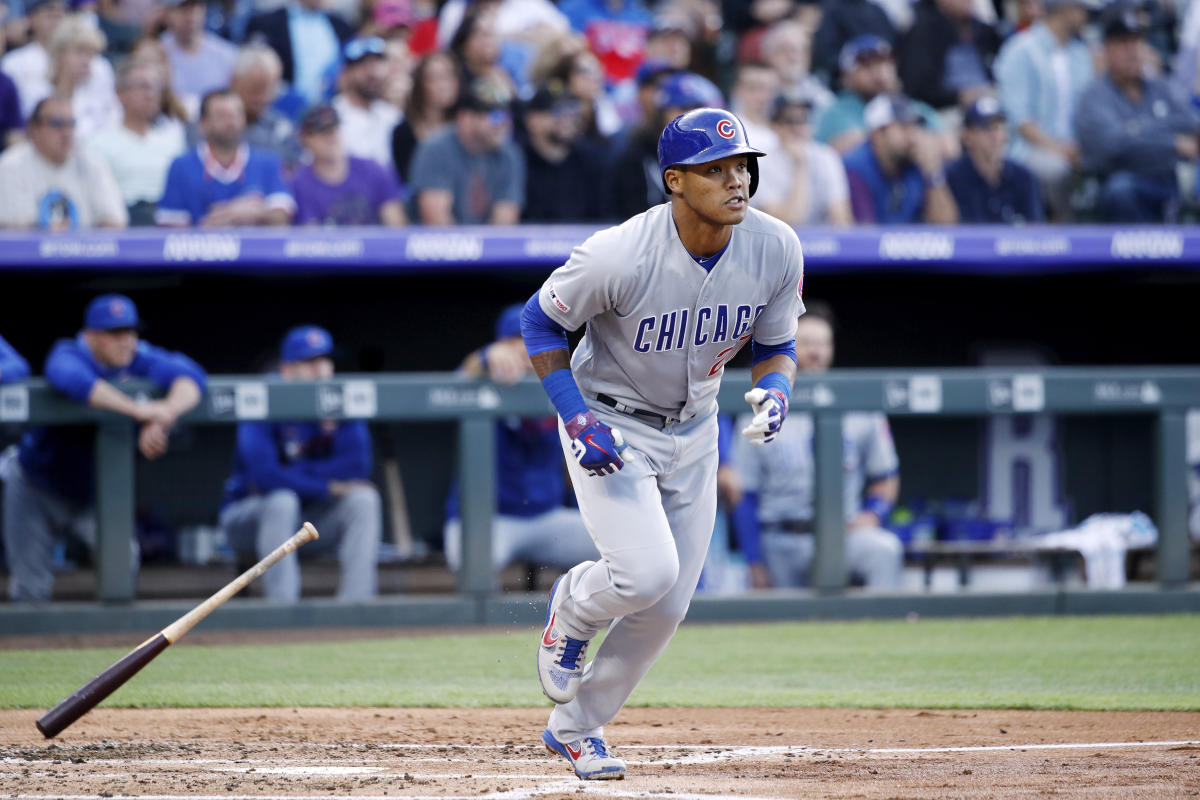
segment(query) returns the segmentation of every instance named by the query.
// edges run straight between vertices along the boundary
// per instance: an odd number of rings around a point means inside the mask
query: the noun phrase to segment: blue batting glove
[[[744,398],[752,407],[754,414],[753,421],[740,432],[750,439],[752,444],[761,445],[772,442],[780,430],[786,417],[788,409],[788,398],[778,389],[755,388],[745,393]]]
[[[571,448],[572,454],[584,470],[591,476],[609,475],[623,468],[624,463],[619,454],[626,446],[620,431],[600,422],[590,411],[576,416],[563,424],[571,440]]]

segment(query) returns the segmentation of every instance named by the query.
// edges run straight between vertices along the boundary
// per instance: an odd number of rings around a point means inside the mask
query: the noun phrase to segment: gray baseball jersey
[[[727,250],[709,272],[699,266],[683,246],[675,229],[670,204],[662,204],[619,225],[596,233],[574,250],[568,262],[554,271],[542,287],[539,298],[543,312],[571,332],[586,323],[588,329],[572,357],[572,371],[586,399],[602,392],[628,405],[686,421],[713,408],[723,368],[752,337],[763,345],[776,345],[794,339],[796,318],[804,310],[800,295],[804,264],[799,241],[791,227],[753,208],[733,230]]]
[[[768,447],[755,447],[739,436],[734,446],[734,463],[742,477],[745,491],[757,493],[759,498],[759,521],[763,523],[813,519],[814,496],[813,420],[810,414],[790,414],[775,443]],[[844,509],[847,520],[860,510],[864,488],[868,482],[889,476],[899,469],[899,461],[886,417],[879,413],[847,413],[843,418]],[[751,417],[747,416],[737,422],[738,429],[748,423]]]

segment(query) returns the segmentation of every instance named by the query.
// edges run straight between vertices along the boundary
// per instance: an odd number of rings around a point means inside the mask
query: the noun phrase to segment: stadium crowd
[[[1175,221],[1195,215],[1200,122],[1200,3],[1165,0],[427,0],[4,0],[0,10],[0,105],[0,228],[57,230],[156,224],[162,226],[488,224],[617,220],[664,201],[655,154],[658,133],[673,116],[700,105],[727,106],[743,117],[754,145],[771,154],[754,204],[791,224]]]

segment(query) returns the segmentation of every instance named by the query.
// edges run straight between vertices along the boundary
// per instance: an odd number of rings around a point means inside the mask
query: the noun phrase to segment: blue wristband
[[[777,390],[781,392],[785,398],[790,400],[791,382],[783,373],[777,372],[772,372],[765,375],[755,383],[755,388],[761,388],[767,390]]]
[[[862,504],[862,510],[875,514],[882,524],[888,519],[893,508],[892,504],[882,497],[875,495],[867,495]]]
[[[571,420],[579,415],[588,413],[588,409],[581,393],[570,369],[563,368],[546,375],[541,382],[555,408],[563,420]]]

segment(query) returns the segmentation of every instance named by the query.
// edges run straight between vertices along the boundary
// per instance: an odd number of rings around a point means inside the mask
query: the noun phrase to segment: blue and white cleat
[[[564,757],[569,761],[577,776],[584,780],[619,780],[624,778],[626,771],[625,762],[616,756],[603,739],[599,737],[589,737],[566,743],[559,742],[547,728],[542,735],[542,739],[547,749]]]
[[[557,591],[564,576],[560,576],[552,586],[546,624],[538,649],[538,676],[543,691],[549,699],[558,704],[567,703],[574,699],[579,689],[589,640],[574,639],[555,626]]]

